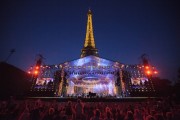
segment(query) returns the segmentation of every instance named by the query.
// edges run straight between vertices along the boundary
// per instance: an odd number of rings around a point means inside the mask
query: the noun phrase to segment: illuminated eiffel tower
[[[98,53],[98,51],[95,47],[95,43],[93,31],[92,18],[92,14],[91,10],[89,10],[87,16],[88,16],[87,25],[86,34],[84,46],[82,50],[81,51],[81,58],[84,57],[91,55],[95,56],[99,56]]]

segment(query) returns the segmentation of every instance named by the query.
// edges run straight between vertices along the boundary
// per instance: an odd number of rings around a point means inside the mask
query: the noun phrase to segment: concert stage
[[[62,63],[54,64],[52,65],[44,64],[42,55],[40,55],[36,62],[36,65],[31,67],[28,72],[31,76],[32,86],[31,85],[29,96],[46,96],[43,98],[49,98],[50,95],[54,99],[63,100],[70,99],[74,100],[74,98],[68,98],[71,96],[76,97],[73,95],[82,95],[83,98],[87,98],[83,96],[89,93],[96,93],[96,95],[100,97],[95,99],[95,100],[109,100],[104,98],[104,96],[111,96],[126,97],[124,98],[114,98],[110,100],[116,101],[130,100],[134,100],[135,98],[128,98],[127,97],[143,96],[141,97],[150,96],[156,96],[156,91],[151,78],[154,72],[155,75],[157,72],[153,66],[149,65],[147,60],[141,64],[137,64],[133,65],[125,64],[121,62],[102,58],[99,55],[98,50],[95,46],[95,42],[94,38],[92,20],[92,13],[90,9],[87,15],[88,19],[87,20],[86,35],[83,48],[81,50],[81,54],[80,58],[69,61]],[[60,99],[60,97],[57,98],[52,96],[58,96],[69,97]],[[91,99],[88,98],[84,100],[92,100],[95,98]],[[136,98],[140,100],[145,98]]]

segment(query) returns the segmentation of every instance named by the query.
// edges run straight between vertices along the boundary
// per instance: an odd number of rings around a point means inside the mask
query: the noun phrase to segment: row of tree
[[[157,78],[159,77],[152,78],[153,83],[159,97],[160,96],[168,96],[175,97],[175,98],[180,100],[179,97],[180,99],[180,91],[179,93],[180,89],[180,67],[178,70],[178,77],[176,81],[175,82],[174,84],[172,81],[172,80]]]

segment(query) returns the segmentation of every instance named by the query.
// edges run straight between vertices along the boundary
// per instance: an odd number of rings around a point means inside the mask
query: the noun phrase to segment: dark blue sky
[[[47,59],[43,62],[47,64],[57,64],[80,58],[80,52],[83,47],[86,29],[87,13],[89,6],[93,13],[93,20],[94,32],[96,47],[98,48],[100,57],[128,64],[135,64],[139,63],[139,57],[144,53],[148,54],[150,59],[150,63],[158,69],[160,78],[168,78],[172,80],[177,77],[177,70],[180,65],[180,10],[178,2],[167,0],[48,0],[24,0],[20,1],[10,0],[5,0],[0,3],[0,61],[4,61],[13,47],[16,51],[7,62],[24,70],[28,70],[30,66],[35,64],[35,58],[37,54],[41,54]]]

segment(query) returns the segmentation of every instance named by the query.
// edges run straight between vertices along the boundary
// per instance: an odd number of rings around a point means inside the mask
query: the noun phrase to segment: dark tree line
[[[176,81],[174,82],[176,83],[172,83],[172,81],[167,79],[163,79],[156,77],[157,78],[152,78],[153,83],[155,88],[157,92],[157,96],[162,96],[167,97],[167,96],[175,98],[176,100],[180,100],[180,67],[178,70],[178,77]]]

